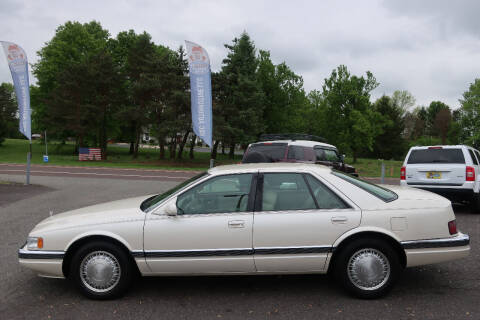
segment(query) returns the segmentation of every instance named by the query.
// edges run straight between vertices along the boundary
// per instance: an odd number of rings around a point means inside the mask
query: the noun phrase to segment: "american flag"
[[[79,161],[94,160],[102,160],[101,148],[79,148]]]

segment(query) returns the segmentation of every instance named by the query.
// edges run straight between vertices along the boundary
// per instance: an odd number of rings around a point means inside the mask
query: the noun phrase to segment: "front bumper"
[[[63,259],[65,252],[63,251],[59,251],[27,250],[25,245],[23,248],[19,249],[18,253],[19,261],[20,265],[28,268],[38,273],[38,275],[43,277],[64,278],[62,269]]]
[[[405,250],[407,261],[407,267],[417,266],[437,263],[465,258],[469,255],[470,249],[469,240],[470,242],[469,236],[458,232],[458,235],[450,238],[432,239],[427,240],[405,241],[401,242],[401,244]]]

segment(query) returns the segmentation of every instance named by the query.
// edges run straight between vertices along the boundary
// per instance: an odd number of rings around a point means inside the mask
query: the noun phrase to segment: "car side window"
[[[478,165],[478,162],[476,157],[472,149],[468,149],[468,150],[473,162],[473,164]]]
[[[287,159],[293,159],[303,161],[305,160],[304,149],[303,147],[299,146],[289,146],[288,151]]]
[[[475,155],[477,156],[477,160],[480,160],[480,154],[478,150],[474,150]]]
[[[262,206],[262,211],[273,211],[296,210],[304,210],[315,209],[317,208],[312,196],[302,174],[292,173],[265,173],[263,181]]]
[[[319,148],[315,148],[315,150],[317,161],[322,161],[339,162],[340,159],[339,158],[338,154],[335,150]]]
[[[345,209],[349,207],[345,202],[332,191],[322,183],[312,176],[306,173],[306,178],[311,188],[320,209]]]
[[[235,174],[231,175],[225,175],[214,177],[192,188],[177,197],[177,208],[179,214],[204,214],[219,213],[242,212],[247,211],[250,190],[253,174]]]

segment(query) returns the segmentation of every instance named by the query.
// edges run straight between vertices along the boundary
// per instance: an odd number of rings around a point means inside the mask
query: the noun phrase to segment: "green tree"
[[[19,136],[18,131],[18,119],[16,116],[17,111],[17,107],[14,94],[14,89],[12,84],[8,83],[2,83],[0,86],[0,145],[4,142],[5,137],[13,138]]]
[[[440,101],[432,101],[429,106],[426,110],[426,122],[427,134],[429,134],[436,137],[440,137],[440,132],[435,123],[438,113],[442,110],[448,110],[449,113],[451,111],[450,110],[449,106],[444,103]]]
[[[234,39],[232,45],[225,45],[229,52],[224,60],[221,72],[222,86],[223,88],[218,96],[218,103],[224,120],[223,127],[219,129],[221,137],[215,137],[224,141],[230,146],[230,151],[229,156],[233,159],[235,145],[239,143],[245,143],[256,140],[259,133],[264,131],[264,123],[262,119],[264,95],[257,79],[257,73],[258,61],[256,57],[256,52],[254,44],[247,33],[243,32],[240,37]]]
[[[354,164],[360,152],[367,150],[372,150],[375,136],[380,132],[379,120],[381,116],[373,110],[370,101],[370,92],[378,86],[378,83],[371,72],[367,72],[365,77],[358,77],[349,73],[346,66],[342,65],[333,70],[331,76],[325,80],[323,87],[323,96],[325,100],[325,120],[328,125],[328,130],[321,134],[326,137],[328,141],[347,151],[352,152]]]
[[[290,132],[299,132],[307,130],[305,113],[308,106],[308,101],[303,86],[303,81],[302,77],[297,75],[284,63],[275,66],[271,61],[269,52],[260,50],[259,57],[259,66],[257,72],[257,77],[264,95],[264,111],[263,118],[265,122],[265,132],[269,133]]]
[[[463,93],[463,99],[460,99],[460,103],[461,105],[459,121],[462,129],[460,136],[462,141],[477,148],[480,147],[480,125],[479,127],[480,119],[480,79],[475,79],[474,83],[471,83],[468,90]]]
[[[149,34],[145,32],[138,35],[131,31],[119,33],[115,39],[110,40],[109,46],[111,47],[114,62],[118,70],[120,77],[120,84],[119,89],[123,97],[117,117],[125,131],[123,137],[130,140],[130,151],[133,157],[137,159],[142,135],[148,128],[151,122],[152,114],[154,106],[153,103],[158,85],[158,64],[157,49]]]
[[[71,136],[75,137],[78,146],[89,145],[101,146],[106,153],[106,145],[109,109],[114,100],[112,88],[116,82],[114,66],[107,46],[109,34],[98,22],[93,21],[89,23],[68,22],[57,28],[55,35],[38,53],[40,60],[33,66],[33,71],[37,79],[38,89],[34,91],[35,101],[39,103],[35,107],[34,122],[39,130],[49,129],[50,136],[64,139]]]
[[[404,154],[406,146],[405,141],[402,136],[405,127],[404,124],[404,107],[395,99],[384,95],[374,103],[373,108],[375,111],[382,115],[381,119],[382,121],[382,131],[379,135],[375,137],[375,141],[373,147],[373,153],[376,157],[384,159],[400,159]]]

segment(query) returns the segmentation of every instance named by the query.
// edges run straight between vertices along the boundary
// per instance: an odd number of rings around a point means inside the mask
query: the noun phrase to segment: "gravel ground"
[[[0,185],[0,318],[5,319],[164,319],[331,319],[480,319],[480,214],[471,214],[462,206],[455,207],[459,229],[471,235],[471,255],[463,260],[435,265],[407,269],[389,295],[382,299],[367,301],[355,299],[348,296],[327,276],[319,275],[285,276],[193,277],[147,278],[139,280],[125,297],[119,300],[98,302],[85,299],[65,280],[38,278],[32,271],[19,267],[17,260],[17,251],[34,225],[47,216],[50,210],[59,212],[106,201],[159,192],[171,187],[178,182],[56,177],[39,176],[31,178],[34,186]],[[24,182],[24,176],[0,175],[0,181]]]

